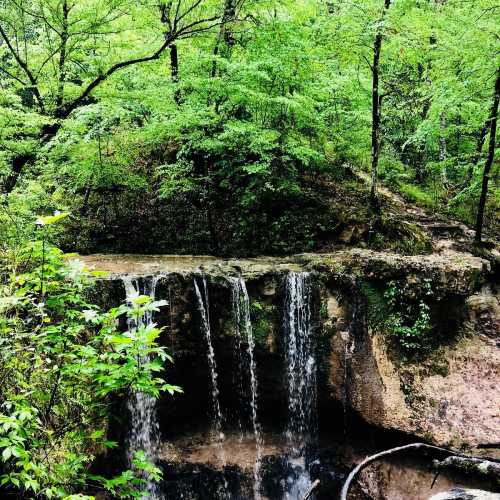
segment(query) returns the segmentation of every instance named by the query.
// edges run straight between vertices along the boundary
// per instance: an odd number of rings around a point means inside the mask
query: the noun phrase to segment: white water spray
[[[202,328],[206,339],[208,360],[211,378],[211,384],[213,419],[213,430],[215,435],[215,439],[221,443],[224,439],[224,435],[222,431],[222,414],[220,406],[219,397],[217,366],[211,336],[209,309],[209,302],[207,284],[205,277],[202,278],[203,289],[203,296],[195,277],[194,285],[198,303],[198,307],[202,322]]]
[[[194,280],[194,286],[198,304],[198,308],[200,313],[201,321],[207,344],[207,354],[211,380],[212,406],[213,419],[212,422],[212,430],[218,446],[218,459],[223,469],[226,465],[226,457],[223,443],[225,438],[222,428],[223,419],[219,399],[219,393],[217,367],[211,335],[208,289],[206,279],[203,275],[202,281],[203,289],[203,296],[196,278]],[[227,481],[223,473],[223,484],[219,492],[219,498],[229,499],[229,490]]]

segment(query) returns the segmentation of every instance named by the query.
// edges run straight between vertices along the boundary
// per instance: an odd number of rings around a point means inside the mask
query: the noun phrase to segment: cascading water
[[[261,426],[258,420],[258,388],[255,358],[254,356],[255,344],[250,316],[250,303],[245,281],[241,278],[229,278],[232,285],[232,307],[235,330],[236,341],[235,345],[237,350],[236,356],[240,363],[241,368],[240,373],[248,370],[250,390],[250,409],[252,425],[256,449],[256,457],[254,467],[254,499],[257,500],[261,499],[260,488],[261,482],[260,471],[263,443]],[[244,341],[247,343],[246,356],[244,356],[241,350]],[[240,389],[240,400],[243,399],[243,392],[244,388],[241,383]]]
[[[159,426],[156,411],[156,399],[149,395],[141,392],[133,392],[126,403],[131,416],[131,425],[127,445],[127,459],[131,466],[135,452],[142,450],[150,461],[154,462],[158,451],[159,435]],[[126,293],[126,299],[128,303],[141,295],[149,295],[154,301],[156,289],[157,278],[144,279],[142,288],[139,282],[128,277],[124,277],[123,281]],[[147,312],[137,320],[128,317],[128,329],[132,332],[144,326],[150,325],[153,320],[152,312]],[[158,500],[162,498],[157,483],[148,480],[146,486],[149,499]]]
[[[223,419],[219,399],[219,394],[217,368],[214,349],[212,343],[210,322],[208,289],[206,279],[203,275],[202,281],[203,289],[203,296],[200,290],[197,279],[194,279],[194,286],[198,304],[198,308],[200,313],[202,328],[204,332],[207,345],[207,354],[211,380],[212,406],[212,428],[214,436],[218,445],[218,459],[223,469],[226,464],[226,457],[223,442],[225,438],[222,428]],[[228,484],[223,474],[223,484],[218,494],[218,498],[229,499],[229,491]]]
[[[316,419],[316,362],[314,348],[313,328],[311,311],[312,295],[311,277],[309,273],[298,273],[292,272],[287,275],[285,282],[284,324],[285,338],[285,351],[288,399],[288,420],[286,430],[286,438],[290,448],[289,465],[294,472],[288,476],[285,486],[284,499],[289,500],[296,500],[302,498],[311,485],[311,480],[306,465],[305,448],[311,441],[315,433]]]
[[[200,314],[202,323],[202,327],[207,344],[207,352],[211,381],[212,405],[213,415],[213,430],[216,440],[220,442],[224,441],[224,435],[222,431],[222,423],[223,419],[219,399],[219,394],[217,368],[211,336],[209,309],[209,302],[206,278],[202,277],[203,292],[203,296],[200,290],[197,279],[194,279],[194,285],[198,303],[198,307]]]

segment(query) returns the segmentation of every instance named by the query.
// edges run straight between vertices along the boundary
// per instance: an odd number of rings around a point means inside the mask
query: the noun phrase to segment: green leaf
[[[44,226],[51,225],[69,216],[71,214],[67,212],[54,212],[54,215],[50,216],[40,216],[36,219],[35,224],[39,226]]]
[[[10,447],[6,447],[2,452],[2,458],[4,462],[8,461],[12,455],[12,448]]]

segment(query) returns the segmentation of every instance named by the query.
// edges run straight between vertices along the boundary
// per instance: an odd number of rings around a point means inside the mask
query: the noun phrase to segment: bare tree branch
[[[353,481],[361,471],[373,462],[390,455],[404,451],[415,449],[425,449],[464,458],[475,458],[468,455],[460,454],[448,449],[424,443],[414,443],[390,449],[381,452],[370,456],[366,458],[353,469],[348,476],[341,490],[340,500],[347,500],[349,489]]]
[[[2,71],[11,78],[17,81],[26,87],[27,83],[23,81],[5,69],[1,67],[0,66],[0,71]]]

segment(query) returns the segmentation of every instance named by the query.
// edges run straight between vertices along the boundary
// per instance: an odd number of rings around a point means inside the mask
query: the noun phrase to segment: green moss
[[[390,217],[380,216],[374,226],[375,234],[371,242],[371,247],[377,249],[390,249],[405,255],[415,255],[428,253],[432,251],[432,241],[430,235],[425,232],[420,226],[403,220],[397,217]]]
[[[319,310],[320,316],[320,318],[324,319],[328,318],[328,311],[327,304],[323,302],[320,307],[320,312]]]
[[[401,376],[400,383],[400,388],[404,396],[405,402],[408,407],[416,411],[420,409],[422,405],[425,401],[425,397],[418,393],[417,389],[415,387],[413,376],[410,374],[405,374]]]
[[[378,287],[371,283],[362,281],[360,285],[360,289],[368,305],[367,317],[369,325],[373,330],[387,334],[394,362],[406,362],[427,357],[431,354],[436,345],[433,335],[435,331],[435,325],[431,316],[430,299],[432,295],[432,282],[424,279],[420,284],[412,285],[403,280],[390,282],[385,288]],[[445,373],[447,368],[436,362],[435,373]]]

